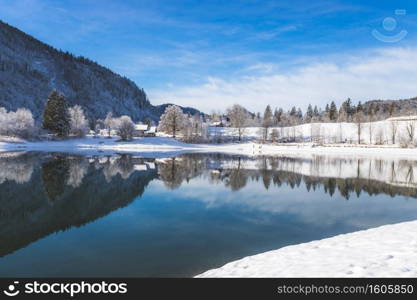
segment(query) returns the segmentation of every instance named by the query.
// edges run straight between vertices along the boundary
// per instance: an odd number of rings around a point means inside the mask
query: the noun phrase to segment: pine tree
[[[316,104],[314,107],[313,114],[314,119],[315,117],[315,121],[319,121],[318,120],[320,117],[320,113]]]
[[[273,121],[272,118],[273,118],[272,111],[270,105],[267,105],[267,106],[264,112],[263,119],[262,123],[265,128],[265,126],[269,127],[272,126]]]
[[[270,105],[267,105],[267,106],[264,113],[262,122],[262,126],[264,129],[264,133],[263,140],[266,140],[268,137],[268,130],[273,124],[273,118],[272,111]]]
[[[297,112],[297,116],[299,120],[299,122],[302,122],[303,118],[303,113],[301,109],[302,108],[298,108]]]
[[[274,109],[273,118],[273,123],[276,127],[278,124],[278,112],[277,108]]]
[[[281,124],[282,120],[283,110],[282,108],[277,109],[279,110],[275,110],[274,115],[274,121],[275,125],[277,125]]]
[[[335,121],[337,118],[337,107],[334,101],[332,101],[330,107],[329,114],[329,118],[331,121]]]
[[[309,104],[307,110],[305,118],[306,123],[307,122],[311,122],[311,121],[313,117],[313,109],[311,104]]]
[[[348,116],[351,117],[353,115],[354,111],[352,106],[352,102],[350,98],[348,98],[345,102],[345,110]]]
[[[48,97],[46,105],[43,116],[43,128],[50,131],[55,134],[62,137],[68,135],[70,130],[70,119],[68,113],[68,109],[66,101],[64,95],[59,93],[55,90],[53,90]]]

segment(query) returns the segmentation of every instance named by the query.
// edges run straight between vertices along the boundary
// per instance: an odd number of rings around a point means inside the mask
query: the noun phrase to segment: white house
[[[108,129],[100,129],[99,134],[99,135],[104,136],[108,136]],[[117,136],[118,134],[117,130],[113,129],[111,129],[110,132],[110,136]]]
[[[150,137],[154,137],[156,136],[157,128],[156,126],[152,126],[145,132],[145,136]]]
[[[145,132],[147,131],[149,126],[146,124],[135,124],[135,128],[134,135],[136,137],[141,137],[145,136]]]

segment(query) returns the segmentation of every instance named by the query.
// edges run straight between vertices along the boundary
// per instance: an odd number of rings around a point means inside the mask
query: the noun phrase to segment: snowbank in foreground
[[[196,277],[417,277],[417,221],[394,224],[337,236],[330,238],[287,247],[244,258],[227,264],[219,269],[210,270]]]

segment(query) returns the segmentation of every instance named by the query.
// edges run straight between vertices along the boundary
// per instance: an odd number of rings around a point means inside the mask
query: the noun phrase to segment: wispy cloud
[[[203,84],[191,86],[176,86],[163,90],[151,90],[151,98],[157,102],[164,102],[168,101],[187,106],[195,106],[206,111],[211,111],[213,107],[212,103],[216,103],[216,109],[225,108],[235,103],[239,103],[255,111],[262,111],[267,104],[289,108],[294,105],[304,108],[310,103],[319,104],[324,104],[332,100],[341,101],[349,97],[355,100],[385,99],[389,98],[394,99],[417,96],[417,91],[415,87],[417,63],[417,48],[392,48],[388,49],[369,50],[355,55],[339,56],[336,61],[320,59],[285,72],[268,74],[260,74],[256,76],[244,76],[234,79],[210,77]]]
[[[297,27],[294,25],[287,25],[285,26],[279,27],[272,30],[267,31],[258,33],[256,34],[256,38],[263,40],[268,40],[276,37],[284,33],[293,31],[297,30]]]

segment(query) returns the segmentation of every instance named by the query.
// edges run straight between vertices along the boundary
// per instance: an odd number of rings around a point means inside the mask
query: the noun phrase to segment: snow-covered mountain
[[[67,52],[60,51],[5,23],[0,20],[0,107],[4,107],[10,111],[22,107],[30,109],[37,120],[41,118],[47,96],[54,88],[65,94],[70,105],[78,104],[82,106],[89,117],[98,118],[104,118],[108,112],[112,111],[114,116],[126,114],[131,116],[134,121],[138,121],[146,117],[157,121],[163,110],[164,106],[153,106],[149,101],[144,90],[140,88],[132,81],[84,57],[76,57]],[[185,109],[186,112],[195,113],[195,109]]]

